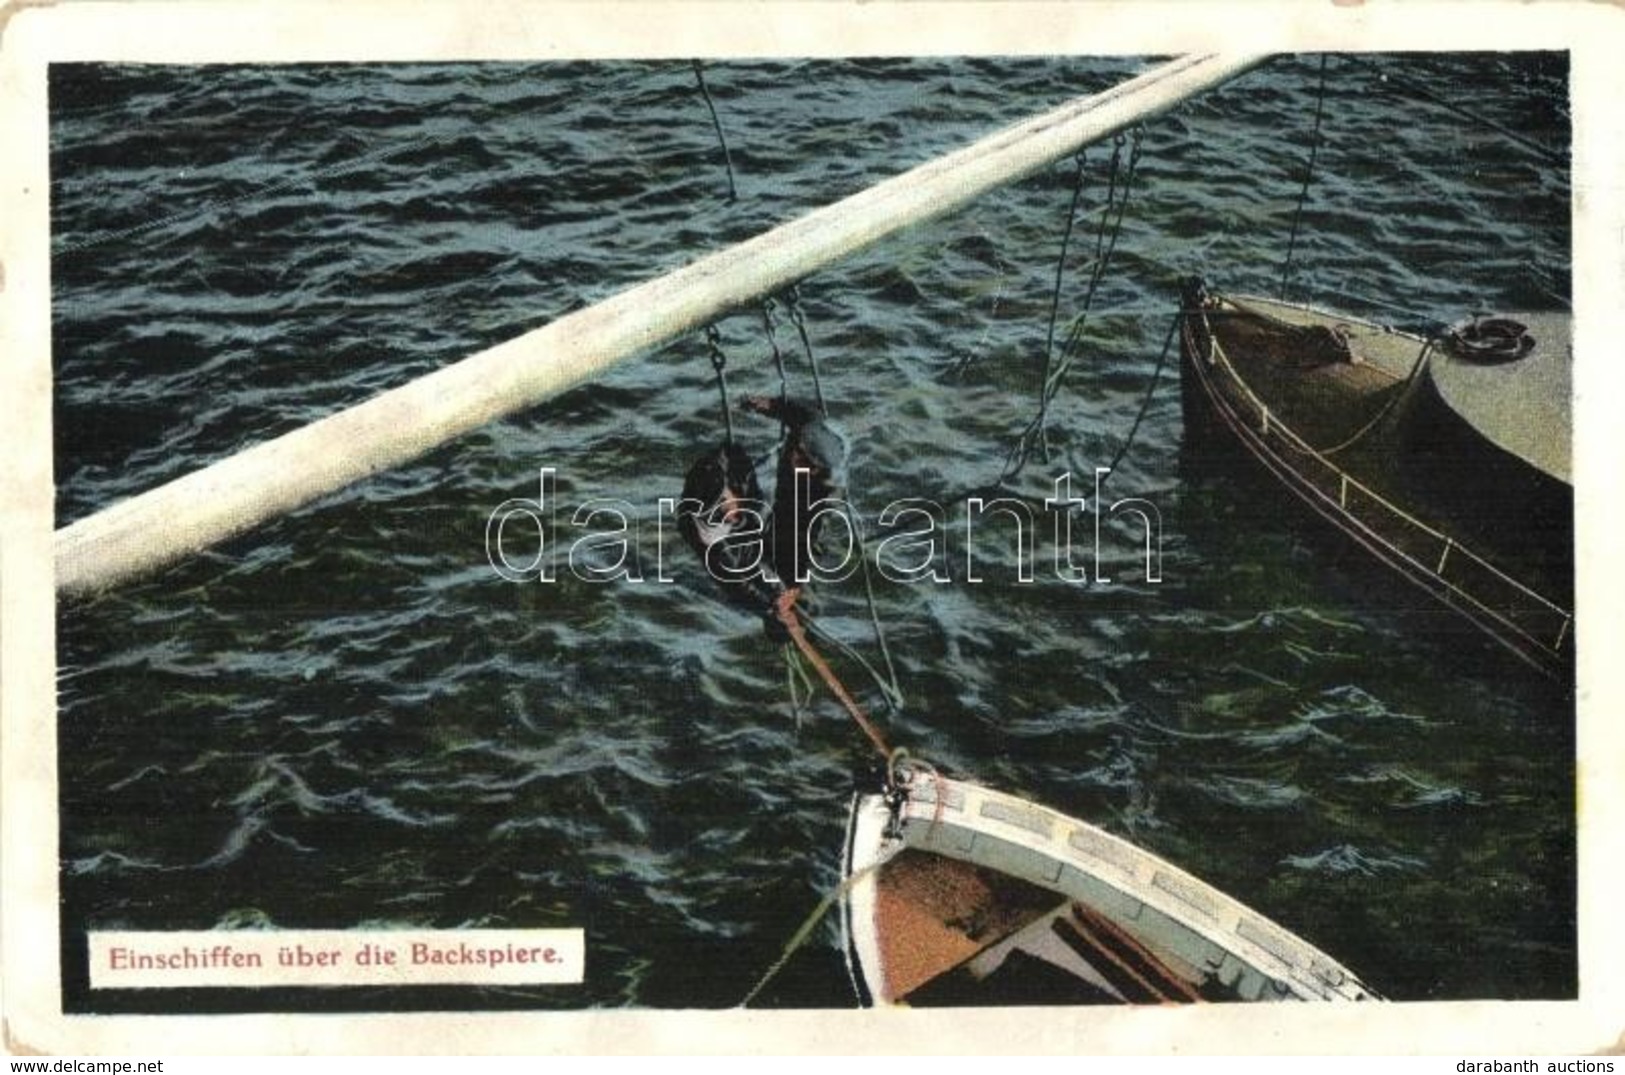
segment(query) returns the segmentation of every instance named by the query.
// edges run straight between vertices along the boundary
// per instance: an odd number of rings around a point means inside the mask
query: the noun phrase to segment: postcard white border
[[[1565,2],[1311,3],[744,2],[382,3],[163,2],[24,3],[0,6],[0,392],[5,473],[0,479],[0,860],[5,1046],[15,1053],[543,1052],[1212,1053],[1230,1052],[1544,1054],[1625,1049],[1625,927],[1614,912],[1625,756],[1617,662],[1625,647],[1619,557],[1625,546],[1619,469],[1625,458],[1618,415],[1625,223],[1619,104],[1625,97],[1625,14],[1616,6]],[[46,63],[72,61],[198,62],[373,61],[942,54],[1166,53],[1221,49],[1240,51],[1558,49],[1572,52],[1575,90],[1575,244],[1580,706],[1580,1000],[1275,1008],[1210,1006],[1180,1009],[910,1012],[640,1012],[184,1017],[63,1016],[59,1003],[50,359]]]

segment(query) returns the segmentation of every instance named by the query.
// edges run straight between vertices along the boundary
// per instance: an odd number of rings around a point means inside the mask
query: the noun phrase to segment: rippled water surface
[[[647,535],[692,460],[723,432],[703,337],[693,335],[149,579],[59,612],[64,999],[78,1010],[735,1005],[834,883],[853,772],[869,764],[867,744],[826,695],[794,706],[783,652],[674,545],[668,584],[580,582],[555,552],[556,583],[504,583],[486,563],[486,518],[553,467],[562,504],[620,498]],[[1089,59],[714,63],[705,70],[739,178],[735,202],[695,74],[686,63],[248,67],[74,66],[53,69],[51,87],[57,510],[63,524],[662,273],[1066,99],[1112,85],[1149,62]],[[1148,583],[1126,518],[1104,527],[1099,548],[1108,582],[1069,586],[1046,569],[1018,584],[1008,532],[992,524],[973,549],[982,583],[968,582],[962,531],[949,540],[951,583],[875,585],[904,700],[895,712],[850,655],[832,659],[894,739],[943,767],[1099,823],[1181,864],[1306,936],[1394,998],[1561,997],[1575,992],[1573,701],[1504,660],[1450,616],[1375,577],[1252,481],[1191,459],[1171,362],[1109,489],[1151,500],[1163,517],[1162,582]],[[1417,85],[1566,156],[1567,66],[1561,55],[1330,58],[1319,149],[1293,256],[1296,295],[1418,327],[1484,308],[1560,307],[1570,291],[1568,168],[1400,88]],[[960,505],[993,489],[1012,441],[1032,415],[1074,163],[1067,161],[805,280],[800,297],[831,411],[850,441],[851,499],[867,519],[901,496]],[[1153,375],[1184,273],[1243,290],[1278,287],[1314,125],[1320,58],[1289,56],[1146,124],[1115,253],[1100,278],[1083,347],[1050,411],[1049,449],[1005,489],[1039,506],[1061,472],[1088,476],[1122,447]],[[249,927],[583,927],[589,950],[584,984],[533,989],[195,995],[92,993],[84,986],[83,930]],[[854,1004],[831,916],[759,1002],[838,1007]],[[1110,143],[1090,150],[1060,305],[1062,330],[1084,303],[1112,172]],[[719,322],[734,395],[779,391],[759,310]],[[812,605],[827,633],[878,664],[860,579],[818,587]],[[811,393],[809,370],[781,306],[776,316],[793,392]],[[760,418],[738,417],[738,434],[765,455],[777,432]]]

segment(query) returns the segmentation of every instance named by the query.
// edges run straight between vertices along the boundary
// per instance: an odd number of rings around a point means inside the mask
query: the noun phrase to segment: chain
[[[761,316],[765,335],[769,344],[779,380],[779,398],[782,405],[788,401],[788,379],[783,352],[778,343],[774,322],[774,313],[778,305],[772,297],[765,297],[761,304]],[[786,432],[786,408],[780,407],[780,435],[782,440]]]
[[[725,428],[727,443],[734,443],[734,433],[725,372],[727,363],[726,355],[722,349],[720,331],[714,323],[706,326],[705,333],[708,347],[709,359],[716,376]]]

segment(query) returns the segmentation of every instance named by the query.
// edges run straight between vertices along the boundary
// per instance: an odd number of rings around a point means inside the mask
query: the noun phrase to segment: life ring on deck
[[[1451,351],[1458,356],[1475,362],[1492,363],[1516,360],[1527,356],[1534,347],[1536,342],[1522,322],[1503,316],[1485,316],[1472,318],[1453,327],[1447,335],[1447,342]]]

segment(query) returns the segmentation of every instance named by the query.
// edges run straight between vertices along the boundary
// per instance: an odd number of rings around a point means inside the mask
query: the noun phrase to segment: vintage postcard
[[[7,167],[3,244],[7,478],[1,601],[6,1042],[14,1052],[1149,1051],[1598,1052],[1625,1031],[1610,894],[1619,796],[1616,422],[1610,417],[1621,261],[1618,14],[1595,6],[1292,7],[1047,4],[154,5],[9,7],[0,41]]]

